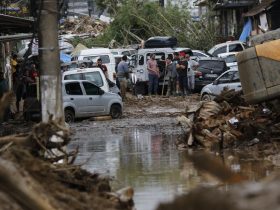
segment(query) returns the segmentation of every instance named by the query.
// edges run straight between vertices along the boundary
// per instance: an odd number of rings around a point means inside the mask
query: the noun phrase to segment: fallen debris
[[[279,119],[278,114],[271,112],[268,108],[258,105],[253,106],[246,104],[241,92],[236,92],[233,90],[224,90],[214,101],[206,102],[200,102],[196,109],[188,110],[186,116],[179,117],[178,119],[186,135],[183,141],[178,141],[179,148],[185,148],[181,144],[190,146],[199,145],[211,149],[216,149],[231,148],[238,145],[243,144],[250,146],[275,138],[280,134]],[[183,122],[189,122],[187,123],[181,123]]]
[[[106,28],[108,25],[107,23],[93,18],[88,16],[84,16],[84,17],[75,18],[73,17],[66,19],[64,23],[61,24],[61,26],[60,30],[62,33],[71,34],[89,34],[93,37],[96,37],[103,33]]]
[[[125,188],[116,192],[112,192],[108,178],[104,178],[97,174],[92,174],[82,169],[81,166],[73,165],[75,159],[78,151],[66,151],[65,146],[69,143],[71,133],[69,129],[63,126],[58,122],[50,119],[48,123],[40,123],[34,126],[30,133],[16,134],[9,136],[0,137],[0,166],[2,169],[0,172],[0,208],[6,210],[30,209],[31,210],[48,210],[57,209],[66,210],[71,209],[75,210],[98,209],[106,209],[110,210],[119,209],[133,209],[134,204],[133,199],[134,192],[131,187]],[[10,205],[11,202],[17,205]],[[54,150],[59,151],[59,155]]]

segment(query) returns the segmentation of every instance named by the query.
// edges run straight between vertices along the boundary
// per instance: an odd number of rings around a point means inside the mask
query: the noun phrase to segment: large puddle
[[[79,128],[69,148],[74,148],[79,145],[80,151],[75,164],[83,164],[83,168],[92,172],[96,172],[113,177],[112,185],[115,190],[127,186],[132,186],[135,191],[134,201],[137,210],[154,210],[160,202],[164,202],[172,200],[174,196],[185,193],[199,185],[206,185],[215,184],[215,180],[211,179],[207,176],[194,168],[191,162],[186,159],[184,153],[194,151],[178,151],[174,143],[177,137],[170,135],[161,135],[159,131],[155,128],[143,129],[123,129],[122,131],[106,130],[101,131],[87,128],[85,129]],[[270,163],[252,152],[252,154],[241,154],[237,151],[233,152],[225,152],[223,156],[223,161],[234,171],[245,174],[251,181],[256,181],[267,176],[278,169]]]

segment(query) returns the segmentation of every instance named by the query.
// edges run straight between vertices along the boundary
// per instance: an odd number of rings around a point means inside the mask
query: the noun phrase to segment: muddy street
[[[191,162],[187,159],[186,154],[199,153],[201,152],[193,149],[183,150],[178,150],[176,143],[177,139],[182,135],[182,131],[181,127],[177,125],[176,117],[184,113],[187,106],[191,109],[198,103],[198,95],[187,98],[147,98],[137,99],[132,97],[125,103],[124,116],[121,120],[97,121],[93,121],[89,119],[77,122],[70,125],[74,134],[69,149],[73,149],[79,146],[79,153],[77,158],[75,164],[81,164],[83,168],[91,172],[99,173],[103,176],[110,177],[113,189],[117,190],[125,186],[130,186],[134,188],[135,192],[134,200],[136,209],[141,210],[155,210],[159,203],[173,200],[176,195],[180,195],[186,193],[199,186],[218,185],[219,181],[196,169]],[[250,181],[257,181],[279,170],[277,161],[273,163],[269,158],[265,157],[256,150],[252,149],[248,152],[236,150],[225,150],[222,156],[217,155],[234,173],[246,175]]]

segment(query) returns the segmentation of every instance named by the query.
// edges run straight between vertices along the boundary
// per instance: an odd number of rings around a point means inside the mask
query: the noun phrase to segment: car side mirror
[[[104,90],[100,89],[99,88],[99,93],[98,91],[99,95],[102,95],[106,92]]]
[[[218,79],[217,81],[216,79],[213,83],[213,85],[218,85],[219,83]]]

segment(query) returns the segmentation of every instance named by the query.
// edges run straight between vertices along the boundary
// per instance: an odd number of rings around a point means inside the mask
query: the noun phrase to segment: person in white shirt
[[[186,53],[186,58],[188,61],[188,74],[187,72],[188,80],[188,88],[190,92],[193,92],[195,88],[195,71],[199,65],[198,62],[194,61],[195,60],[190,59],[190,54]]]

